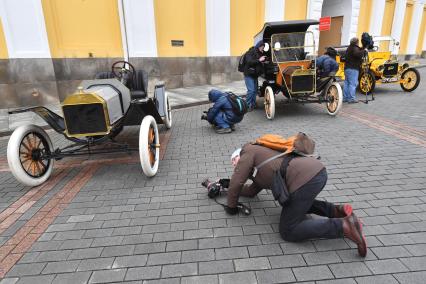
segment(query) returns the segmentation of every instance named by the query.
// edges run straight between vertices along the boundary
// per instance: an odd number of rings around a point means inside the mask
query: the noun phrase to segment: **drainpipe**
[[[128,46],[127,31],[125,15],[124,0],[118,0],[118,7],[120,22],[121,35],[122,39],[122,44],[124,55],[124,59],[125,61],[129,61],[129,51]]]

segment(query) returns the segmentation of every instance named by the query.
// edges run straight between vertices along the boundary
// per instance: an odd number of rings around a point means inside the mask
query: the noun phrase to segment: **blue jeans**
[[[356,89],[358,85],[358,82],[359,70],[349,68],[344,70],[345,75],[345,79],[343,91],[343,101],[355,101],[356,99]]]
[[[342,219],[334,218],[334,211],[335,205],[328,202],[315,199],[324,187],[327,181],[327,173],[325,168],[308,182],[296,191],[291,193],[289,203],[282,209],[279,227],[280,233],[283,239],[287,241],[296,242],[314,238],[338,238],[343,236],[343,226]],[[321,216],[328,217],[326,218],[306,219],[306,214],[315,214]]]
[[[252,108],[256,106],[256,97],[258,89],[258,82],[257,78],[254,78],[249,76],[245,76],[244,79],[247,89],[247,95],[246,100],[249,107]]]
[[[226,121],[225,117],[225,113],[221,111],[220,110],[216,116],[215,116],[214,120],[214,124],[219,128],[230,128],[230,124]]]

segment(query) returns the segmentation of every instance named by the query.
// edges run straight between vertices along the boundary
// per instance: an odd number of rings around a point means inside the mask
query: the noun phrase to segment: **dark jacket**
[[[362,62],[362,58],[365,52],[363,49],[358,46],[354,44],[351,44],[347,49],[345,59],[345,69],[354,69],[359,70],[360,67]]]
[[[280,168],[283,158],[276,159],[266,164],[259,169],[250,186],[245,184],[251,175],[254,167],[271,157],[280,153],[274,150],[258,145],[246,144],[242,149],[240,155],[240,159],[234,170],[230,183],[227,195],[228,206],[234,208],[238,201],[239,195],[244,196],[253,197],[259,193],[262,189],[270,189],[271,187],[274,172]],[[289,192],[293,193],[310,180],[324,168],[324,165],[317,159],[310,157],[296,157],[291,160],[287,169],[286,180]]]
[[[264,55],[254,46],[253,46],[245,53],[245,57],[244,72],[244,76],[249,76],[255,78],[259,77],[263,72],[263,67],[261,62],[259,62],[259,58]]]
[[[323,55],[316,59],[316,63],[317,67],[319,70],[319,75],[322,76],[327,76],[332,72],[336,72],[338,69],[338,65],[336,61],[331,57],[327,55]]]
[[[214,123],[214,120],[217,115],[223,115],[224,120],[231,125],[238,123],[243,119],[243,116],[239,116],[235,114],[235,113],[232,109],[232,104],[227,97],[227,93],[212,89],[214,90],[209,91],[209,101],[213,102],[214,104],[208,111],[207,115],[207,119],[210,123]]]

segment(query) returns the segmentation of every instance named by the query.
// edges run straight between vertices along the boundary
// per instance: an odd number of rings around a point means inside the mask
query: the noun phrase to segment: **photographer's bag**
[[[237,95],[231,92],[225,92],[227,93],[227,97],[232,106],[232,109],[235,114],[239,116],[241,116],[247,113],[248,109],[248,106],[245,100]]]
[[[238,71],[240,72],[244,72],[245,60],[245,58],[246,52],[243,54],[242,54],[239,60],[238,67]]]

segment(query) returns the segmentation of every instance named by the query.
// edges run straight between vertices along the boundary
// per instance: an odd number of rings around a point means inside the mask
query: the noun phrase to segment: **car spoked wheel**
[[[330,85],[329,86],[326,91],[326,101],[327,99],[326,105],[328,114],[334,116],[340,111],[342,105],[343,97],[341,86],[336,82],[335,82]]]
[[[164,106],[165,116],[163,120],[164,120],[164,123],[167,129],[170,129],[172,126],[172,112],[171,107],[167,93],[165,93],[164,98]]]
[[[272,88],[269,86],[265,88],[264,101],[265,111],[267,119],[271,120],[274,118],[275,114],[275,97]]]
[[[410,92],[415,90],[418,86],[420,82],[420,75],[418,71],[413,68],[409,68],[403,72],[401,76],[402,81],[400,84],[401,88],[405,91]]]
[[[375,78],[373,74],[369,71],[370,72],[363,72],[360,74],[359,81],[359,90],[360,90],[362,94],[367,94],[373,91],[375,87]]]
[[[26,125],[17,128],[12,134],[8,143],[7,154],[8,164],[12,173],[18,181],[28,186],[37,186],[45,182],[51,175],[53,167],[53,159],[45,158],[50,155],[53,149],[53,147],[50,139],[46,132],[40,127],[33,125]]]
[[[145,175],[149,177],[154,176],[157,172],[159,164],[159,155],[160,145],[158,129],[155,119],[149,115],[142,120],[140,131],[139,140],[139,150],[141,165],[143,171]]]

